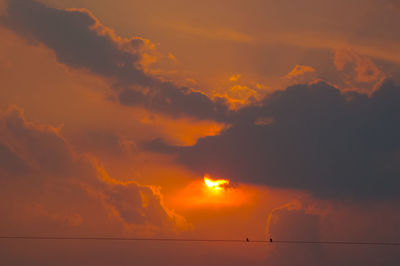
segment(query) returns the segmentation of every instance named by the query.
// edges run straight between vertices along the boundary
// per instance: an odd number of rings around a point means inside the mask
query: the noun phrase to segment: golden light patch
[[[168,58],[172,61],[176,63],[177,61],[178,63],[178,61],[174,54],[170,53],[168,53]]]
[[[299,76],[306,74],[305,73],[315,72],[315,69],[311,67],[302,65],[296,65],[292,71],[286,76],[290,77]]]
[[[235,82],[238,81],[241,76],[241,74],[237,74],[233,75],[229,77],[229,81]]]

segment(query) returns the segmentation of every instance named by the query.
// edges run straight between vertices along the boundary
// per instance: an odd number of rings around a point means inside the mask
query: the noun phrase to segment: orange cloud
[[[213,40],[222,40],[239,42],[246,43],[251,43],[255,40],[253,37],[245,33],[226,28],[211,28],[200,26],[196,26],[192,25],[182,22],[167,22],[167,24],[164,20],[161,24],[167,27],[176,31],[183,32],[187,34],[191,34],[194,35]]]
[[[34,0],[29,0],[16,3],[10,0],[7,4],[7,15],[2,18],[8,27],[27,39],[32,39],[45,45],[54,51],[57,61],[72,68],[88,70],[95,75],[111,80],[114,84],[113,99],[126,106],[140,106],[152,111],[178,117],[186,115],[206,120],[206,119],[223,120],[228,112],[226,104],[222,101],[213,101],[204,94],[187,87],[180,87],[170,82],[149,75],[140,63],[143,58],[147,65],[153,64],[154,55],[144,53],[143,47],[148,47],[148,51],[154,50],[154,45],[147,40],[140,38],[124,38],[116,36],[113,31],[102,25],[96,17],[89,11],[85,9],[56,9]],[[49,25],[58,24],[57,31]]]
[[[148,125],[157,129],[161,134],[168,142],[183,146],[190,146],[196,143],[199,138],[209,136],[214,136],[218,134],[227,126],[225,124],[212,121],[203,120],[199,121],[192,119],[188,118],[172,119],[171,118],[155,114],[148,114],[141,119],[141,123]]]
[[[79,153],[61,136],[60,129],[43,124],[35,123],[26,120],[22,111],[16,107],[12,107],[0,115],[0,173],[9,180],[8,189],[13,192],[7,200],[18,204],[24,196],[19,188],[22,181],[39,195],[32,195],[26,200],[37,202],[34,212],[57,223],[64,223],[66,218],[69,224],[79,227],[83,220],[93,221],[93,217],[100,217],[122,224],[127,233],[152,234],[165,231],[186,230],[190,228],[184,217],[179,215],[165,205],[160,188],[146,185],[140,185],[133,180],[121,181],[110,177],[102,165],[93,156]],[[90,205],[96,212],[90,215],[82,210],[81,205],[85,206]],[[48,206],[57,203],[59,204],[57,212]],[[76,194],[80,196],[78,202],[72,200]],[[7,158],[9,166],[4,165],[4,158]],[[61,195],[57,198],[57,191],[62,191]],[[48,187],[52,189],[48,192]]]
[[[288,74],[289,77],[300,76],[310,72],[316,72],[314,71],[316,70],[311,67],[302,65],[298,65],[294,67],[293,70],[289,73]]]
[[[235,82],[239,80],[241,76],[241,74],[237,74],[233,75],[229,77],[229,81]]]
[[[373,88],[372,91],[377,89],[380,84],[385,80],[386,76],[376,65],[369,56],[362,55],[358,53],[352,49],[336,49],[335,54],[334,63],[337,69],[345,74],[348,85],[355,87],[359,87],[357,83],[371,83]]]
[[[295,84],[300,84],[312,82],[316,80],[317,78],[315,69],[309,66],[301,65],[296,65],[286,76],[282,78],[283,82],[286,86],[289,86]]]

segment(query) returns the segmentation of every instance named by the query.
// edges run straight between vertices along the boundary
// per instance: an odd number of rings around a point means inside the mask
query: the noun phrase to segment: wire
[[[179,238],[133,238],[111,237],[67,237],[45,236],[0,236],[0,239],[6,239],[29,240],[77,240],[100,241],[154,241],[177,242],[216,242],[249,243],[258,243],[281,244],[306,244],[329,245],[353,245],[376,246],[400,246],[400,242],[364,242],[342,241],[305,241],[283,240],[273,240],[272,242],[269,240],[254,240],[224,239],[201,239]]]
[[[244,240],[226,239],[195,239],[173,238],[133,238],[111,237],[56,237],[36,236],[0,236],[0,239],[13,239],[36,240],[78,240],[113,241],[159,241],[182,242],[244,242]]]
[[[275,240],[272,242],[263,240],[261,241],[256,241],[258,240],[252,242],[261,242],[263,243],[268,242],[272,243],[293,244],[312,244],[333,245],[358,245],[377,246],[400,246],[400,242],[364,242],[344,241],[309,241],[281,240]]]

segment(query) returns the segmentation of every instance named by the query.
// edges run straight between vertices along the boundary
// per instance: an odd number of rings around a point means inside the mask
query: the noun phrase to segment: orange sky
[[[265,240],[271,237],[281,240],[399,242],[399,162],[400,76],[399,19],[400,9],[395,0],[316,1],[209,1],[191,2],[179,0],[132,1],[54,0],[0,0],[0,217],[0,235],[89,236]],[[396,265],[400,263],[398,248],[300,246],[236,243],[221,244],[215,243],[67,242],[0,240],[0,259],[8,265],[325,265]]]

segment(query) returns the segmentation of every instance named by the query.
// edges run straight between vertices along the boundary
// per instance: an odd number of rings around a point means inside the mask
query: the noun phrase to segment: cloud
[[[75,143],[77,145],[76,149],[80,151],[87,151],[92,154],[102,157],[113,156],[119,157],[126,156],[130,156],[136,152],[136,146],[135,142],[119,134],[104,130],[91,130],[80,135]]]
[[[4,24],[29,39],[39,41],[54,51],[58,61],[71,67],[87,69],[96,74],[116,78],[121,82],[132,83],[144,85],[148,85],[152,83],[152,79],[144,74],[138,65],[135,65],[141,57],[141,49],[145,44],[145,40],[139,38],[123,39],[118,37],[109,29],[101,24],[88,10],[82,9],[71,9],[65,10],[48,7],[44,4],[32,0],[14,1],[7,1],[7,16],[3,17]]]
[[[259,106],[253,106],[241,109],[232,120],[232,126],[225,130],[219,135],[202,138],[192,147],[170,147],[161,141],[154,142],[150,146],[152,150],[176,153],[178,161],[200,174],[208,173],[214,176],[229,178],[234,181],[258,183],[270,186],[305,190],[320,198],[388,198],[399,197],[400,151],[400,88],[391,82],[386,82],[370,96],[354,92],[345,93],[325,83],[320,82],[308,85],[297,85],[274,93]],[[261,117],[269,117],[271,122],[266,124],[254,123]]]
[[[382,82],[386,79],[386,76],[373,61],[368,56],[362,55],[351,49],[336,49],[335,51],[334,64],[338,71],[344,76],[343,78],[345,83],[350,89],[359,88],[365,88],[367,92],[370,92],[377,89]]]
[[[111,211],[111,214],[122,222],[128,231],[139,231],[144,229],[137,225],[144,225],[148,229],[155,233],[166,229],[172,231],[176,229],[184,230],[192,228],[184,217],[176,213],[165,206],[160,187],[152,186],[146,186],[140,185],[134,181],[121,181],[111,178],[101,164],[96,163],[97,175],[103,183],[99,187],[85,186],[89,194],[94,196],[101,200],[104,206]]]
[[[266,227],[267,231],[267,235],[278,240],[299,240],[318,241],[320,240],[321,222],[321,218],[319,215],[307,212],[300,201],[296,200],[275,208],[269,214]]]
[[[392,210],[398,208],[398,201],[390,201],[370,203],[357,203],[320,200],[306,197],[294,200],[273,209],[269,214],[267,221],[267,239],[271,236],[274,241],[284,240],[305,241],[345,241],[352,242],[356,241],[365,242],[396,242],[399,236],[396,229],[400,216]],[[330,245],[307,245],[284,245],[271,245],[268,260],[273,261],[278,261],[280,265],[321,265],[327,263],[333,265],[398,265],[399,257],[395,249],[387,248],[380,249],[376,247],[359,246],[355,245],[350,248]],[[289,252],[291,256],[283,256]]]
[[[293,69],[287,76],[290,77],[295,77],[304,75],[306,73],[315,72],[315,68],[314,70],[312,67],[301,65],[296,65]]]
[[[308,212],[303,203],[298,200],[295,200],[273,209],[268,216],[266,228],[267,230],[267,238],[271,237],[275,241],[321,241],[321,230],[324,226],[322,217],[320,215]],[[289,245],[271,247],[269,259],[273,261],[279,261],[279,265],[292,265],[296,264],[301,265],[316,265],[331,259],[329,253],[324,254],[322,246],[318,245],[311,246],[299,245],[293,251],[293,246]],[[292,256],[282,256],[282,254],[288,253],[289,251]]]
[[[2,170],[3,174],[11,173],[21,175],[29,171],[29,165],[28,165],[17,155],[13,152],[6,146],[2,144],[0,144],[0,169]]]
[[[162,85],[162,89],[155,89],[144,93],[141,91],[129,89],[125,90],[119,94],[119,100],[121,104],[128,106],[141,106],[147,109],[165,114],[169,114],[177,117],[181,117],[186,115],[201,119],[212,119],[218,121],[225,121],[229,115],[228,109],[225,99],[219,97],[212,102],[209,97],[203,93],[194,91],[186,87],[177,87],[171,83],[165,82]]]
[[[59,134],[59,129],[50,126],[32,123],[25,120],[22,110],[14,106],[0,116],[0,128],[1,134],[0,141],[5,150],[14,155],[8,158],[14,162],[10,165],[16,164],[21,165],[25,165],[25,168],[35,172],[41,171],[53,174],[56,173],[62,173],[65,175],[71,173],[74,163],[74,156],[70,146]]]
[[[2,159],[0,165],[0,182],[3,199],[17,206],[21,204],[20,208],[14,208],[13,212],[19,213],[28,208],[28,213],[23,215],[35,214],[34,216],[46,217],[52,222],[77,226],[81,225],[85,219],[91,220],[95,217],[102,216],[106,221],[110,217],[119,222],[130,232],[145,234],[166,231],[174,231],[188,225],[183,217],[168,209],[165,205],[159,188],[146,185],[141,185],[133,181],[119,181],[111,178],[95,157],[78,153],[61,135],[59,129],[46,125],[27,121],[21,109],[12,106],[9,110],[0,115],[0,155]],[[93,210],[89,215],[82,211],[82,206],[90,205]],[[25,195],[23,187],[29,187],[30,193]],[[3,216],[7,218],[8,214],[3,212]]]
[[[301,65],[296,65],[287,75],[282,78],[283,83],[288,85],[286,86],[288,86],[296,84],[302,84],[310,82],[317,80],[316,70],[313,68],[309,66]]]
[[[242,74],[235,74],[229,77],[229,81],[234,82],[238,81],[240,79],[241,75]]]
[[[7,0],[7,15],[0,18],[3,24],[29,40],[41,43],[54,51],[58,61],[72,68],[85,69],[97,75],[111,79],[115,85],[116,98],[122,105],[131,106],[140,106],[153,111],[174,116],[188,115],[201,119],[208,119],[221,120],[226,116],[227,108],[226,104],[220,100],[213,101],[203,93],[194,91],[186,87],[178,87],[171,83],[162,81],[145,73],[141,65],[141,60],[149,57],[146,52],[151,46],[148,40],[136,37],[130,38],[123,38],[116,35],[112,30],[101,24],[99,20],[89,11],[85,9],[60,9],[49,7],[42,3],[32,0],[17,1]]]
[[[212,40],[226,41],[230,41],[242,43],[250,43],[254,42],[254,38],[245,33],[226,28],[204,27],[195,26],[187,24],[181,22],[177,23],[166,23],[163,21],[159,23],[166,26],[166,27],[176,31],[201,37],[206,38]]]

